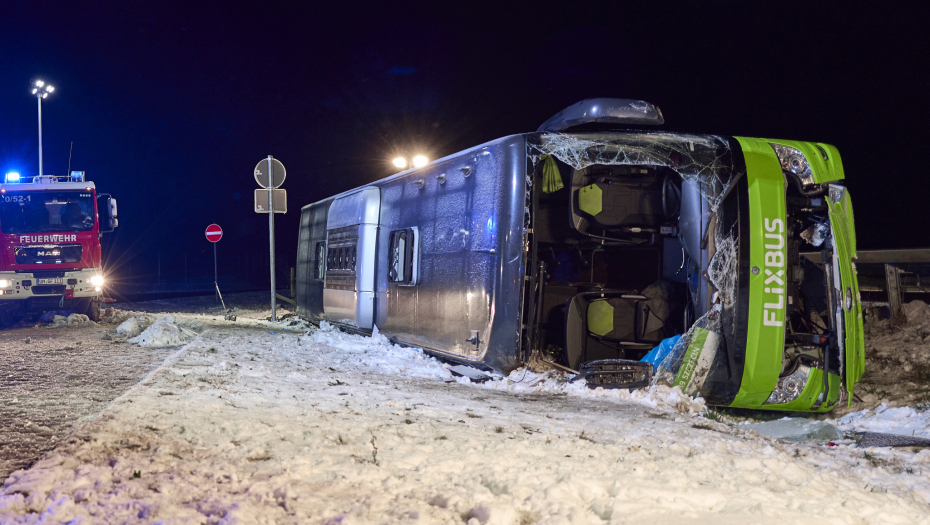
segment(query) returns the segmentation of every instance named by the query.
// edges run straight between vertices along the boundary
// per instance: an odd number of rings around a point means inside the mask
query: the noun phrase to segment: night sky
[[[390,3],[373,12],[361,4],[330,2],[339,9],[308,2],[131,2],[5,2],[0,15],[0,170],[32,175],[38,172],[36,100],[30,93],[30,81],[41,77],[57,89],[43,104],[44,172],[65,175],[73,140],[72,170],[85,170],[100,192],[109,192],[119,200],[120,228],[104,240],[113,272],[132,259],[138,269],[160,253],[165,260],[212,249],[202,233],[210,222],[220,223],[226,234],[218,247],[222,258],[267,253],[267,216],[254,214],[252,168],[270,153],[286,165],[289,213],[276,219],[279,257],[294,257],[300,206],[394,173],[390,160],[398,154],[425,153],[431,160],[512,133],[533,131],[555,112],[585,97],[643,98],[662,107],[667,130],[820,141],[835,144],[841,152],[856,213],[859,248],[928,247],[925,204],[930,191],[927,138],[930,39],[923,14],[877,2],[850,9],[839,3],[812,7],[810,2],[528,3],[523,5],[458,3],[459,9]]]

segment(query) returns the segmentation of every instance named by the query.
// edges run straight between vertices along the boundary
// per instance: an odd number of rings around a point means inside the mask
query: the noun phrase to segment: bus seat
[[[661,198],[661,188],[652,188],[641,183],[627,184],[620,180],[609,179],[580,188],[577,193],[579,210],[588,215],[594,223],[603,228],[637,227],[654,228],[660,227],[664,219]]]
[[[644,353],[654,345],[641,340],[641,311],[647,297],[615,290],[603,290],[577,293],[570,299],[566,308],[564,358],[571,368],[576,369],[584,362],[599,359],[629,359],[633,353]]]
[[[679,219],[681,197],[680,178],[672,170],[622,165],[609,166],[595,165],[573,172],[571,180],[571,226],[579,233],[588,236],[638,242],[652,242],[663,226]]]
[[[669,311],[668,299],[671,284],[660,280],[648,287],[640,294],[617,290],[599,290],[577,293],[570,299],[566,308],[564,357],[570,367],[576,369],[584,362],[597,359],[637,359],[667,336],[666,327]]]
[[[586,318],[589,332],[601,337],[614,340],[635,340],[636,316],[638,301],[634,299],[616,298],[609,299],[596,299],[588,304]]]

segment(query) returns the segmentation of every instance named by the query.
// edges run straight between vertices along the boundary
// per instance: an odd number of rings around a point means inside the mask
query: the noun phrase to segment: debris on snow
[[[52,323],[57,315],[58,316],[66,317],[71,314],[76,312],[72,310],[50,310],[42,313],[39,317],[38,322],[41,323]]]
[[[131,317],[120,323],[116,329],[117,333],[126,337],[136,337],[144,330],[154,322],[149,316],[141,315],[136,317]]]
[[[72,313],[66,317],[61,315],[54,315],[48,328],[76,327],[74,326],[88,327],[97,325],[92,321],[91,321],[87,315],[75,313]]]
[[[922,301],[913,301],[902,306],[908,322],[905,326],[898,326],[890,319],[880,319],[877,308],[867,312],[864,325],[867,361],[863,378],[856,388],[855,393],[861,401],[848,408],[839,405],[834,412],[838,415],[850,412],[875,409],[884,403],[889,407],[930,405],[930,307]]]
[[[836,420],[835,423],[838,428],[848,431],[871,432],[900,435],[930,439],[930,410],[920,411],[912,407],[902,407],[892,408],[883,403],[873,410],[864,410],[848,414]]]
[[[449,370],[453,375],[468,377],[471,381],[480,382],[490,380],[492,376],[480,370],[473,367],[462,365],[449,366]]]
[[[914,330],[923,338],[930,336],[930,306],[920,300],[904,304],[903,308],[907,321],[907,325]]]
[[[796,442],[827,442],[843,439],[842,433],[833,425],[826,422],[800,417],[786,417],[781,419],[770,421],[740,424],[740,428],[753,430],[761,435]]]
[[[176,322],[175,316],[167,316],[158,320],[135,337],[129,341],[144,347],[155,347],[180,346],[188,343],[194,340],[198,336],[197,332]]]
[[[859,446],[867,448],[872,447],[917,447],[930,448],[930,439],[894,434],[890,434],[870,432],[866,432],[861,434]]]

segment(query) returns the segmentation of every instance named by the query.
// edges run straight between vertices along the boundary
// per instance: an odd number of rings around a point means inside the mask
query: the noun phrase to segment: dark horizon
[[[432,160],[509,134],[532,131],[553,114],[578,100],[593,97],[636,98],[656,103],[666,116],[666,130],[821,141],[839,147],[856,211],[859,249],[928,247],[921,229],[900,219],[921,219],[930,179],[922,176],[922,124],[928,113],[926,100],[928,41],[919,13],[867,5],[839,8],[798,3],[739,4],[730,2],[597,6],[534,3],[528,8],[451,10],[392,7],[383,12],[243,3],[178,7],[164,2],[134,1],[90,8],[63,1],[7,8],[0,25],[6,80],[0,88],[0,169],[29,175],[38,172],[36,102],[29,92],[30,81],[40,77],[58,88],[43,104],[44,172],[64,175],[73,140],[72,170],[84,170],[100,191],[113,194],[120,203],[120,228],[103,240],[114,261],[136,257],[139,265],[160,253],[165,257],[213,251],[202,232],[210,222],[223,226],[220,254],[267,253],[267,217],[252,212],[253,166],[271,153],[287,167],[288,214],[276,218],[278,257],[295,254],[299,207],[394,173],[390,161],[396,154],[424,152]]]

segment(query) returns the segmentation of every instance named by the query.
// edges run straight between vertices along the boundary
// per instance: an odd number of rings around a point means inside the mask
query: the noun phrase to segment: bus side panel
[[[300,226],[298,242],[296,273],[297,282],[296,297],[298,314],[310,318],[321,319],[323,314],[323,293],[324,281],[321,274],[317,273],[318,269],[325,270],[326,236],[326,224],[328,212],[332,199],[324,202],[304,207],[301,211]],[[318,246],[322,248],[323,260],[319,260]]]
[[[502,371],[514,368],[519,363],[522,286],[526,161],[524,137],[516,136],[506,138],[447,161],[383,183],[378,259],[378,293],[378,326],[380,331],[399,340],[465,361],[484,364]],[[400,285],[387,280],[391,232],[414,227],[418,228],[419,280],[415,286]]]
[[[413,227],[423,228],[417,208],[421,190],[412,182],[412,178],[407,177],[388,181],[381,186],[382,198],[378,244],[377,277],[376,282],[378,303],[376,307],[378,331],[395,337],[404,342],[420,346],[433,347],[434,343],[420,336],[417,330],[417,310],[419,286],[401,286],[388,280],[388,273],[391,249],[390,244],[391,232]],[[422,242],[418,239],[421,255],[422,262]],[[418,172],[416,179],[421,178]],[[424,281],[421,275],[420,282]]]
[[[390,241],[391,232],[416,227],[419,233],[417,241],[419,253],[418,282],[413,286],[386,281],[387,312],[382,332],[394,334],[406,342],[469,360],[478,360],[483,352],[482,346],[467,342],[475,330],[479,335],[479,342],[488,329],[489,309],[488,279],[494,279],[486,261],[493,247],[476,235],[475,223],[484,221],[495,212],[486,208],[493,205],[498,180],[494,172],[480,167],[478,160],[485,155],[471,153],[431,166],[402,178],[385,183],[381,222],[379,276],[386,277],[391,254]]]

